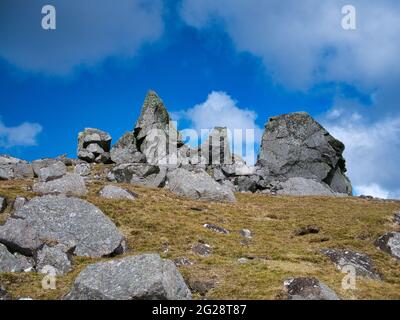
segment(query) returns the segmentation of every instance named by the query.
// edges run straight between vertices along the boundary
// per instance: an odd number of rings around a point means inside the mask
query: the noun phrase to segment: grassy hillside
[[[129,250],[125,255],[133,255],[149,252],[158,252],[163,257],[171,259],[185,257],[193,261],[194,265],[178,267],[188,283],[203,292],[207,299],[280,299],[284,297],[282,282],[288,277],[315,276],[336,291],[341,298],[354,299],[400,299],[400,271],[399,262],[374,247],[373,242],[380,234],[396,229],[392,221],[394,211],[400,210],[400,202],[387,202],[354,198],[302,197],[287,197],[252,194],[236,194],[237,204],[227,204],[193,201],[178,197],[164,189],[152,189],[127,185],[122,186],[140,195],[135,202],[100,199],[96,194],[102,188],[103,182],[88,183],[90,192],[86,199],[97,206],[114,221],[126,237]],[[384,277],[383,282],[358,279],[356,291],[345,291],[341,289],[341,282],[344,275],[324,256],[317,252],[323,248],[346,248],[368,254]],[[41,285],[42,275],[31,273],[0,274],[0,281],[14,297],[29,297],[41,299],[56,299],[62,297],[68,290],[73,280],[84,266],[97,260],[75,258],[73,272],[63,277],[57,277],[57,290],[42,290]],[[32,181],[0,181],[0,193],[11,200],[18,195],[30,198],[36,196],[28,191]],[[191,246],[201,240],[213,246],[213,254],[209,257],[199,257],[191,251]],[[321,229],[319,233],[300,236],[294,236],[296,228],[313,224]],[[219,234],[202,227],[206,223],[212,223],[230,230],[230,235]],[[239,231],[244,228],[253,231],[253,238],[244,243]],[[0,215],[0,223],[4,222],[9,214],[9,210]],[[238,259],[244,257],[250,258],[248,264],[239,264]],[[195,292],[194,297],[200,299],[201,295]]]

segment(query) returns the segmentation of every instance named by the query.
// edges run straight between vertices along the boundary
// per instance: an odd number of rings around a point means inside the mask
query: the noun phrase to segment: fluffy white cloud
[[[41,25],[43,0],[32,0],[28,3],[23,0],[1,0],[0,5],[0,57],[25,70],[55,74],[69,74],[76,66],[92,66],[108,57],[116,56],[123,57],[129,57],[135,54],[142,44],[157,39],[163,32],[162,10],[162,0],[120,0],[116,1],[102,0],[86,0],[76,1],[54,0],[49,2],[56,7],[57,30],[42,30]]]
[[[199,135],[203,132],[202,141],[207,137],[207,133],[215,127],[227,127],[232,135],[233,139],[232,147],[234,148],[234,152],[243,156],[250,163],[254,163],[256,155],[255,149],[258,145],[262,134],[262,129],[256,123],[257,114],[255,112],[245,108],[240,108],[235,100],[230,97],[226,92],[213,92],[209,94],[205,102],[198,104],[191,108],[174,115],[174,119],[181,118],[189,120],[193,127],[197,131]],[[241,140],[235,135],[235,131],[241,130]],[[253,135],[246,136],[246,130],[253,130]]]
[[[217,0],[183,0],[181,15],[188,24],[200,29],[206,29],[216,20],[223,24],[239,50],[250,52],[262,58],[267,69],[275,80],[289,87],[305,89],[321,81],[343,81],[361,86],[371,87],[400,72],[400,65],[397,60],[400,53],[400,43],[397,39],[400,32],[400,2],[392,0],[369,1],[357,0],[350,1],[357,8],[357,30],[353,31],[344,30],[341,25],[342,16],[341,9],[349,1],[291,0],[282,1],[278,0]]]
[[[326,116],[321,120],[329,132],[338,139],[345,143],[346,147],[344,154],[347,161],[348,173],[355,189],[358,194],[365,194],[385,198],[400,198],[400,188],[399,184],[400,178],[398,159],[400,159],[400,117],[387,118],[373,122],[369,122],[358,113],[339,108],[336,108],[332,111],[328,112]],[[339,116],[332,118],[332,113]]]
[[[0,147],[4,148],[8,148],[20,146],[33,146],[37,145],[37,138],[38,134],[42,131],[42,126],[36,123],[25,122],[17,126],[13,127],[9,127],[5,126],[3,122],[0,120]]]

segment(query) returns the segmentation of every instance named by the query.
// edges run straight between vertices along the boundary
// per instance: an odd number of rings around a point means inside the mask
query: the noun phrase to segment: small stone
[[[192,247],[192,251],[197,254],[204,257],[207,257],[211,255],[213,251],[212,247],[210,245],[203,243],[201,243],[199,242]]]
[[[191,260],[185,257],[180,257],[182,258],[178,258],[174,259],[174,261],[175,265],[180,266],[189,266],[194,264]]]
[[[84,162],[76,165],[74,169],[74,173],[75,173],[81,176],[87,176],[89,175],[91,171],[91,167],[89,163]]]
[[[240,230],[240,235],[244,237],[244,238],[251,239],[252,239],[253,236],[252,232],[248,229],[244,229]]]
[[[214,232],[224,234],[229,234],[230,232],[226,229],[222,227],[220,227],[214,224],[204,224],[204,227]]]
[[[238,261],[239,264],[247,264],[249,261],[249,259],[242,257],[244,258],[239,258]]]

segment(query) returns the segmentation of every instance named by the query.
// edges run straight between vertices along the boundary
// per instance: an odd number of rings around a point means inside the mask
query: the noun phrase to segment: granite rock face
[[[87,191],[86,185],[84,179],[80,175],[73,173],[67,173],[61,178],[54,180],[43,182],[35,183],[33,187],[33,191],[40,194],[64,194],[78,196],[82,196],[86,195]]]
[[[263,136],[260,151],[258,158],[257,165],[264,168],[266,174],[270,180],[279,180],[284,181],[290,178],[300,177],[306,179],[310,179],[327,184],[331,188],[333,192],[345,194],[352,194],[352,189],[350,181],[345,175],[346,171],[345,160],[343,157],[343,153],[345,146],[338,140],[333,137],[318,123],[309,115],[304,112],[298,112],[270,118],[267,124]]]
[[[99,192],[99,196],[107,199],[122,200],[135,200],[138,196],[132,192],[129,191],[116,186],[111,185],[107,185]]]
[[[142,153],[140,151],[137,146],[137,142],[135,136],[133,132],[128,132],[123,135],[111,149],[111,157],[112,161],[118,165],[120,164],[133,163],[142,163],[146,162],[146,156]]]
[[[400,232],[389,232],[378,238],[375,242],[375,246],[381,250],[391,255],[395,258],[399,260],[400,260]]]
[[[148,164],[138,163],[131,164],[122,164],[115,167],[111,171],[115,180],[120,183],[129,183],[143,186],[152,187],[163,187],[165,184],[166,176],[167,172],[167,168],[161,166],[157,166]]]
[[[24,179],[32,179],[34,176],[32,165],[26,161],[6,155],[0,155],[0,180]]]
[[[144,254],[106,262],[102,262],[90,265],[81,272],[76,279],[70,291],[65,298],[68,300],[144,300],[187,300],[191,299],[191,294],[181,275],[172,261],[161,259],[159,255],[153,254]]]
[[[78,133],[78,158],[87,162],[106,163],[111,163],[111,158],[109,153],[110,151],[112,137],[108,133],[98,129],[92,128],[86,128],[83,132]]]
[[[177,194],[186,197],[194,199],[214,201],[231,202],[235,202],[236,200],[234,194],[228,187],[221,185],[215,181],[203,170],[190,171],[180,168],[170,171],[167,173],[168,189]]]
[[[33,256],[45,243],[53,243],[61,245],[66,248],[66,251],[73,249],[73,254],[78,256],[95,257],[101,257],[119,253],[123,250],[124,240],[123,236],[111,220],[98,208],[86,201],[77,198],[62,196],[46,195],[48,196],[37,197],[31,200],[11,216],[2,227],[0,225],[0,243],[5,244],[8,248],[28,256]]]

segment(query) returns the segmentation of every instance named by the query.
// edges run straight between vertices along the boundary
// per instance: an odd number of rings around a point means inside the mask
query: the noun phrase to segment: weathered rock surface
[[[42,182],[46,182],[60,178],[66,174],[67,173],[67,169],[66,165],[62,162],[61,161],[57,161],[48,166],[40,168],[38,174],[39,180]]]
[[[381,250],[387,253],[388,253],[397,259],[400,260],[400,232],[389,232],[378,238],[375,242],[375,246],[379,248]]]
[[[23,260],[18,257],[14,256],[12,253],[8,251],[7,247],[0,243],[0,273],[9,272],[21,272],[25,270],[26,266]]]
[[[82,162],[84,163],[79,163],[75,166],[74,171],[74,173],[84,177],[90,175],[91,169],[91,165],[88,163]]]
[[[373,263],[371,259],[368,255],[348,250],[326,249],[322,249],[321,253],[327,256],[338,268],[340,270],[347,266],[351,266],[355,268],[357,277],[358,276],[370,278],[376,280],[381,280],[382,278],[380,274],[376,271]]]
[[[251,239],[252,239],[253,235],[253,233],[248,229],[241,229],[240,231],[240,235],[244,237],[244,238]]]
[[[284,285],[287,290],[289,300],[339,300],[339,299],[335,292],[323,283],[314,278],[299,277],[301,278],[295,278],[289,279],[284,282]]]
[[[117,164],[136,163],[142,163],[146,162],[146,158],[144,154],[141,153],[137,146],[137,142],[135,136],[133,132],[128,132],[123,135],[111,149],[111,158],[113,162]]]
[[[42,159],[35,160],[32,162],[32,166],[34,173],[35,177],[38,177],[42,168],[50,167],[50,166],[55,164],[60,161],[54,158],[44,158]]]
[[[174,125],[162,101],[154,91],[149,91],[144,102],[141,112],[141,114],[135,126],[134,133],[139,151],[146,156],[147,163],[154,165],[158,165],[170,154],[176,154],[178,149],[182,144],[180,135]]]
[[[19,159],[6,155],[0,155],[0,180],[23,179],[29,179],[33,178],[34,174],[33,172],[32,165],[26,161]]]
[[[72,265],[67,253],[63,251],[61,246],[52,247],[45,245],[36,253],[35,257],[36,265],[36,269],[38,272],[45,273],[46,266],[50,266],[54,268],[57,275],[63,275],[67,273],[72,270]]]
[[[112,137],[108,133],[94,128],[86,128],[84,131],[79,133],[78,138],[78,158],[87,162],[109,163],[110,156],[101,157],[110,151]]]
[[[26,197],[17,196],[13,203],[12,208],[13,212],[17,211],[18,210],[24,205],[28,202],[28,199],[24,198]]]
[[[100,197],[117,200],[135,200],[138,196],[132,192],[116,186],[110,185],[106,185],[99,193]]]
[[[299,177],[291,178],[283,182],[274,182],[270,184],[272,185],[271,189],[275,194],[280,195],[303,196],[334,196],[335,194],[326,184],[322,183],[316,181],[311,179],[307,179]]]
[[[7,198],[2,196],[0,196],[0,213],[3,213],[5,210],[7,206]]]
[[[33,185],[33,191],[40,194],[65,194],[78,196],[82,196],[86,195],[87,191],[84,179],[80,176],[76,174],[72,173],[68,173],[61,178],[54,180],[46,182],[40,182]]]
[[[395,224],[396,224],[400,225],[400,212],[398,212],[394,214],[394,219],[393,219]]]
[[[327,131],[308,114],[304,112],[298,112],[270,118],[267,124],[263,136],[257,164],[265,169],[266,173],[271,180],[285,180],[289,178],[300,177],[326,183],[335,192],[339,193],[352,194],[352,190],[351,183],[345,175],[346,170],[345,161],[343,157],[344,145],[339,141],[330,135]]]
[[[120,183],[128,183],[150,187],[160,187],[164,186],[166,178],[167,173],[167,169],[165,167],[161,167],[148,164],[142,164],[138,163],[136,164],[122,164],[115,167],[111,171],[115,180]]]
[[[5,244],[8,248],[26,255],[32,256],[40,247],[49,242],[58,244],[68,248],[74,248],[73,253],[78,256],[95,257],[107,256],[112,254],[121,252],[123,247],[123,236],[109,218],[102,213],[98,208],[86,201],[76,198],[68,197],[61,195],[57,196],[51,195],[37,197],[31,200],[9,218],[3,226],[0,226],[0,243]]]
[[[194,199],[214,201],[221,201],[232,202],[236,201],[235,197],[232,191],[225,186],[221,185],[215,181],[203,170],[190,171],[180,168],[179,168],[167,173],[168,188],[176,194]]]
[[[129,257],[123,259],[97,263],[88,266],[79,274],[75,281],[71,290],[65,298],[69,300],[141,300],[145,299],[152,300],[156,299],[169,300],[184,300],[191,299],[191,294],[181,275],[172,261],[161,259],[157,254],[146,254],[142,255]]]

